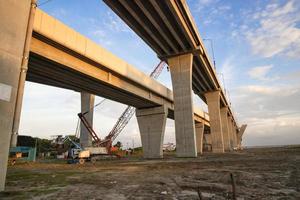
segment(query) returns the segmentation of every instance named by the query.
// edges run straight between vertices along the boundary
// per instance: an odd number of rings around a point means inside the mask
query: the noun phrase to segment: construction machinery
[[[90,110],[87,111],[83,113],[78,113],[78,116],[83,125],[85,126],[89,133],[91,135],[95,146],[99,148],[102,147],[106,148],[107,154],[112,155],[117,155],[112,150],[112,144],[113,142],[122,131],[124,128],[128,123],[134,114],[135,112],[135,107],[129,106],[124,110],[124,111],[117,121],[113,128],[106,137],[102,140],[98,137],[98,136],[91,125],[90,125],[85,116]],[[157,79],[158,77],[161,73],[166,64],[164,61],[161,61],[150,74],[150,77]],[[93,109],[105,101],[105,99],[99,103],[95,105]],[[86,153],[86,156],[88,156],[88,153]]]
[[[87,161],[91,161],[93,163],[102,158],[105,156],[109,155],[109,154],[106,147],[87,147],[83,148],[80,144],[74,141],[74,137],[73,139],[69,136],[67,136],[63,137],[62,135],[58,135],[56,139],[53,140],[53,143],[59,148],[63,148],[64,144],[68,143],[69,141],[71,145],[69,146],[67,154],[66,154],[68,158],[68,163],[76,163],[83,164]]]

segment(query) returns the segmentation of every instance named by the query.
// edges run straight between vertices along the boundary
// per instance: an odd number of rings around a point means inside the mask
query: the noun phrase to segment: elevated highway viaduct
[[[162,157],[162,145],[166,118],[175,119],[173,92],[159,83],[112,54],[40,10],[36,8],[36,0],[22,0],[22,2],[14,0],[0,1],[0,45],[0,165],[0,191],[4,190],[9,148],[9,143],[15,144],[16,133],[18,132],[25,80],[73,90],[82,92],[83,106],[88,107],[92,101],[91,94],[97,95],[138,108],[136,113],[141,134],[142,144],[144,149],[145,157]],[[207,113],[193,108],[192,118],[196,126],[192,127],[196,133],[188,140],[184,137],[179,145],[183,147],[201,145],[204,129],[210,128],[210,121]],[[184,155],[179,149],[177,152],[179,156]],[[197,150],[202,151],[201,146]],[[193,143],[185,143],[188,141]]]
[[[165,0],[161,1],[155,0],[116,0],[112,1],[108,0],[103,0],[124,22],[152,48],[160,59],[166,61],[169,65],[171,73],[174,96],[175,116],[176,142],[176,147],[180,152],[180,156],[196,156],[197,150],[196,146],[190,145],[186,148],[185,143],[192,144],[194,132],[193,107],[192,91],[202,99],[207,104],[210,117],[212,147],[212,151],[220,153],[231,150],[237,146],[237,134],[240,129],[238,126],[230,105],[227,100],[216,74],[216,70],[209,58],[209,57],[185,0]]]
[[[162,157],[162,138],[164,131],[166,116],[174,120],[174,110],[173,95],[172,91],[127,63],[91,41],[37,8],[33,28],[33,32],[31,41],[27,75],[26,79],[30,81],[73,90],[83,93],[93,94],[125,104],[136,107],[139,126],[141,131],[142,141],[144,148],[145,157]],[[209,128],[209,119],[208,114],[198,109],[196,109],[193,115],[194,120],[198,123],[204,124]],[[93,100],[88,94],[83,94],[81,99],[87,103],[82,103],[83,111],[88,110]],[[152,115],[156,115],[161,120],[158,120]],[[149,140],[147,134],[151,135]],[[198,148],[200,152],[203,148]],[[90,117],[91,122],[92,124],[92,117]]]

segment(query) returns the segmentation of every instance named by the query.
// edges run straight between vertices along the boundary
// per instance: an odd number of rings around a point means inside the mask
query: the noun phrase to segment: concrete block
[[[162,158],[163,156],[163,148],[162,150],[165,130],[166,121],[168,113],[167,107],[165,106],[160,106],[160,107],[141,109],[137,109],[136,111],[136,115],[140,132],[141,136],[142,146],[143,150],[144,158]]]

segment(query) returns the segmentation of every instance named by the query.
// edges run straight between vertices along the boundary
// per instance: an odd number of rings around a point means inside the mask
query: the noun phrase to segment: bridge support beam
[[[210,119],[212,146],[212,152],[217,153],[224,153],[224,149],[223,136],[221,119],[220,108],[220,90],[219,90],[211,92],[205,93],[205,95],[207,102]]]
[[[4,191],[10,142],[13,128],[13,124],[15,116],[17,102],[22,102],[22,95],[18,94],[19,88],[25,83],[25,78],[21,78],[22,70],[27,68],[28,55],[31,36],[32,34],[32,26],[34,17],[35,5],[35,1],[27,0],[21,1],[0,1],[0,42],[1,46],[0,51],[0,192]],[[21,110],[21,105],[19,105],[19,110]]]
[[[196,138],[197,152],[198,154],[202,154],[203,150],[203,145],[204,129],[204,123],[196,123],[195,126]]]
[[[93,126],[93,120],[94,106],[95,96],[92,94],[85,92],[81,92],[81,113],[89,112],[86,115],[85,113],[85,117],[90,125]],[[81,122],[80,131],[80,143],[82,147],[88,147],[92,146],[92,137],[84,125]]]
[[[143,150],[144,158],[162,158],[163,156],[163,148],[162,150],[166,123],[168,112],[167,108],[165,106],[161,106],[159,107],[143,109],[137,109],[136,112],[137,119],[140,132],[141,136],[142,146]]]
[[[224,107],[220,110],[222,125],[223,138],[224,150],[227,151],[231,151],[229,130],[228,117],[228,108],[226,107]]]
[[[193,112],[192,83],[192,70],[193,54],[186,54],[178,56],[167,59],[170,68],[173,88],[174,100],[175,129],[176,135],[176,153],[178,157],[197,157],[197,153],[195,133],[195,129]]]

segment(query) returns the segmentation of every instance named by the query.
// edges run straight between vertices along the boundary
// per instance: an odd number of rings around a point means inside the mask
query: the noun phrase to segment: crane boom
[[[135,112],[135,107],[129,106],[128,106],[121,115],[111,131],[110,132],[108,136],[105,138],[110,139],[112,140],[112,143],[116,138],[122,131],[128,123],[134,114]],[[161,73],[166,64],[164,61],[161,61],[155,68],[151,73],[150,76],[151,77],[155,79],[159,78],[158,77]]]
[[[124,111],[108,135],[102,140],[98,137],[96,133],[85,117],[85,116],[89,111],[89,110],[83,113],[78,113],[78,117],[79,117],[82,123],[86,128],[92,137],[97,146],[101,146],[106,147],[109,152],[112,145],[112,143],[121,132],[128,123],[134,114],[136,109],[134,108],[136,107],[128,106]],[[150,74],[150,77],[157,79],[158,77],[161,73],[163,69],[166,64],[164,61],[161,61]],[[106,100],[102,100],[98,105],[99,105]]]
[[[67,135],[63,141],[65,143],[67,140],[71,142],[77,149],[81,149],[82,151],[82,147],[80,146],[81,145],[75,142],[68,136]]]

